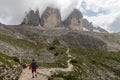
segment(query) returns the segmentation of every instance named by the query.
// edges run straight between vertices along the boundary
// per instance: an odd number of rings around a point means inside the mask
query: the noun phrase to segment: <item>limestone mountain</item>
[[[83,19],[81,20],[82,22],[82,26],[84,27],[83,30],[85,31],[89,31],[93,32],[93,28],[94,28],[92,24],[93,23],[90,23],[87,19]]]
[[[47,7],[47,8],[43,14],[42,14],[40,22],[41,26],[48,28],[58,27],[61,26],[61,17],[60,13],[58,9],[54,8]]]
[[[29,12],[24,19],[22,23],[23,24],[34,26],[38,26],[40,23],[39,24],[40,20],[39,11],[38,10],[36,11],[30,10]]]
[[[39,10],[34,11],[32,10],[29,11],[23,21],[22,24],[33,26],[37,26],[41,25],[43,29],[44,28],[53,28],[51,29],[55,28],[59,28],[57,27],[62,28],[67,28],[73,30],[80,30],[84,31],[97,32],[107,32],[107,31],[99,27],[99,28],[94,27],[92,24],[92,22],[90,22],[86,19],[84,19],[82,14],[79,10],[75,9],[74,9],[68,17],[63,21],[61,19],[60,11],[56,8],[47,7],[47,8],[44,12],[40,18],[40,15]]]
[[[81,30],[82,28],[81,23],[82,25],[81,20],[83,17],[82,13],[78,10],[76,9],[73,10],[73,11],[64,22],[63,21],[64,26],[68,27],[73,30]]]

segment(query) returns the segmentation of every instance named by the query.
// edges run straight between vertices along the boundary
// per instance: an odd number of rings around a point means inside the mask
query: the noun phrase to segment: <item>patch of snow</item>
[[[89,30],[88,29],[84,27],[83,30],[84,31],[91,31]]]
[[[98,30],[94,29],[93,32],[101,32]]]

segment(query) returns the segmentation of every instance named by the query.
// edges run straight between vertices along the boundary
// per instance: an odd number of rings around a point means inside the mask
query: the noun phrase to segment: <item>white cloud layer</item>
[[[63,20],[78,4],[79,6],[78,2],[82,0],[0,0],[0,22],[4,23],[5,24],[19,24],[21,22],[25,15],[25,12],[29,11],[31,9],[35,9],[33,10],[39,9],[40,13],[40,16],[46,8],[48,6],[54,7],[60,9],[62,18]]]
[[[93,16],[86,16],[88,15],[85,16],[88,20],[92,22],[96,25],[98,25],[104,28],[105,29],[110,30],[108,31],[116,32],[114,31],[120,32],[120,25],[118,24],[117,26],[117,24],[113,26],[112,23],[113,25],[116,20],[120,20],[120,19],[117,18],[120,18],[120,0],[96,0],[98,1],[94,0],[82,0],[85,2],[86,8],[82,9],[84,10],[83,13],[86,11],[90,10],[96,13],[98,13],[97,15]],[[105,13],[103,12],[104,13],[99,13],[100,9],[101,10],[106,12]]]
[[[55,7],[60,9],[61,13],[62,19],[66,18],[69,14],[74,8],[78,8],[83,14],[85,18],[86,18],[90,21],[93,22],[94,25],[98,25],[105,29],[109,30],[110,31],[114,31],[120,32],[120,29],[117,28],[120,28],[120,24],[117,23],[120,22],[120,0],[0,0],[0,22],[1,22],[5,24],[20,24],[20,23],[23,19],[25,15],[25,12],[30,10],[31,9],[35,9],[33,10],[39,9],[41,15],[48,5],[49,6]]]

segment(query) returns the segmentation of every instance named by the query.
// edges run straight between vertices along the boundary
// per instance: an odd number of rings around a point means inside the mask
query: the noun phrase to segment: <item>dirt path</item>
[[[63,72],[68,72],[73,70],[73,65],[69,62],[73,59],[69,59],[67,62],[68,64],[68,68],[41,68],[37,70],[38,76],[37,78],[32,78],[32,74],[30,70],[29,69],[29,68],[24,69],[23,72],[22,72],[20,77],[19,80],[48,80],[48,76],[50,76],[55,73],[60,71]],[[72,57],[69,53],[69,47],[66,52],[66,54],[69,56],[67,57]]]
[[[43,75],[39,75],[39,73],[37,78],[32,78],[32,74],[30,69],[29,71],[29,68],[27,68],[22,71],[24,72],[22,72],[20,77],[19,80],[48,80],[48,77]]]

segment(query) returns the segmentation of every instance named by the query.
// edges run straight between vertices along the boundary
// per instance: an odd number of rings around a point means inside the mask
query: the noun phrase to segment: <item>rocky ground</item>
[[[119,76],[120,72],[119,66],[120,62],[119,57],[120,57],[119,53],[120,49],[120,34],[118,33],[98,33],[79,31],[73,31],[65,29],[57,29],[59,28],[53,29],[48,29],[44,30],[43,28],[39,27],[35,27],[23,25],[18,25],[20,26],[0,26],[0,52],[1,52],[10,56],[12,56],[16,57],[14,62],[14,58],[9,58],[7,57],[3,58],[4,55],[0,55],[1,59],[0,60],[0,66],[1,80],[9,80],[15,78],[17,79],[21,72],[20,71],[20,67],[19,63],[20,58],[22,59],[22,63],[29,63],[34,56],[38,62],[40,62],[42,69],[38,70],[41,73],[40,71],[43,70],[42,72],[47,72],[50,74],[48,70],[52,68],[53,69],[59,71],[59,70],[63,71],[57,74],[55,74],[51,75],[51,79],[54,78],[62,78],[61,80],[112,80],[119,80],[120,74]],[[66,57],[65,51],[67,50],[67,47],[71,48],[70,49],[70,53],[69,57],[71,57],[71,55],[76,58],[72,60],[71,60],[67,62],[71,62],[74,67],[72,71],[68,73],[64,73],[64,70],[68,67],[66,61],[70,58]],[[31,71],[27,69],[21,73],[27,75],[27,73],[31,75]],[[18,67],[11,66],[12,61],[13,62],[18,64],[15,65]],[[39,75],[41,76],[37,78],[39,78],[43,77],[43,79],[47,77],[45,76]],[[4,63],[9,64],[11,65],[4,65]],[[17,60],[18,62],[16,62],[16,58]],[[8,75],[13,75],[11,76]]]
[[[89,50],[84,49],[70,48],[70,51],[69,49],[65,52],[67,53],[69,58],[70,58],[67,63],[68,63],[68,68],[42,68],[38,69],[38,75],[40,75],[36,79],[40,80],[38,79],[49,80],[47,79],[52,80],[120,80],[120,67],[119,69],[120,65],[120,61],[119,56],[120,58],[120,53],[118,52],[111,52],[95,50],[91,50],[87,49]],[[28,68],[24,70],[21,76],[20,80],[22,80],[26,79],[26,76],[28,76],[27,73],[31,75],[31,72]],[[27,77],[28,80],[32,80],[32,78],[31,77]],[[69,51],[70,53],[70,54],[68,53]],[[24,75],[25,73],[26,75]],[[72,58],[73,57],[75,58]]]
[[[23,35],[28,36],[26,37],[30,39],[31,40],[39,42],[37,43],[44,45],[42,44],[46,45],[48,39],[51,43],[54,39],[58,39],[62,45],[72,47],[82,48],[86,49],[87,48],[98,49],[102,50],[104,49],[110,51],[119,51],[120,49],[120,37],[119,33],[103,33],[89,32],[85,31],[71,30],[56,28],[52,29],[43,29],[40,27],[35,27],[22,25],[20,26],[5,27],[8,29],[15,32],[18,32]]]
[[[10,57],[1,53],[0,54],[0,80],[14,80],[18,79],[20,74],[21,74],[21,68],[19,62],[19,60],[15,57]]]
[[[69,59],[67,62],[68,67],[66,68],[39,68],[37,71],[38,77],[34,78],[36,79],[32,78],[32,74],[30,69],[29,71],[29,68],[23,69],[23,70],[19,79],[20,80],[47,80],[52,76],[50,75],[56,74],[60,72],[68,72],[73,71],[73,66],[70,62],[72,59]],[[66,54],[67,54],[69,58],[73,58],[72,57],[69,53],[69,49],[67,49]],[[53,80],[58,80],[54,78]],[[62,79],[63,79],[63,78],[62,77]],[[60,78],[60,80],[61,80],[61,79]]]

